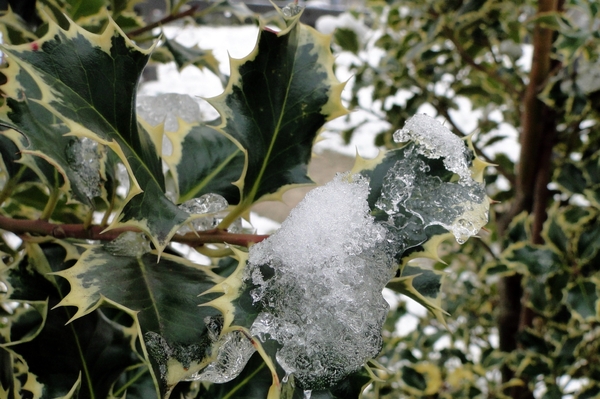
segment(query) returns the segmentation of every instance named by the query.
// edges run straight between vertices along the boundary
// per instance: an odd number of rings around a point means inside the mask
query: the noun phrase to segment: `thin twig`
[[[105,231],[105,227],[94,225],[86,228],[84,224],[56,224],[41,220],[14,219],[0,215],[0,229],[12,232],[18,235],[28,234],[48,236],[61,239],[70,238],[104,241],[110,241],[115,239],[122,233],[128,231],[141,232],[138,228],[126,226]],[[224,230],[215,229],[207,231],[190,232],[182,235],[174,235],[172,241],[186,244],[195,247],[210,243],[224,243],[241,246],[248,246],[252,244],[260,242],[269,237],[268,235],[242,234],[230,233]]]
[[[184,18],[188,16],[192,16],[198,9],[200,5],[194,5],[190,9],[175,14],[171,14],[165,17],[160,20],[129,32],[127,35],[128,38],[133,38],[160,26],[167,24],[176,20]]]

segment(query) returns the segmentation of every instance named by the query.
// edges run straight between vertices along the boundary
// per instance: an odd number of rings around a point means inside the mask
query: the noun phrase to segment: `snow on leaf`
[[[338,82],[332,70],[333,61],[329,38],[298,22],[298,18],[293,18],[285,30],[277,33],[265,28],[261,30],[257,46],[246,58],[231,60],[231,75],[225,91],[219,96],[208,100],[221,114],[221,123],[217,128],[241,144],[247,153],[246,163],[243,176],[239,184],[242,196],[239,213],[261,198],[279,199],[282,191],[296,184],[313,184],[307,175],[307,165],[310,159],[312,144],[324,122],[346,113],[340,97],[343,84]]]
[[[29,146],[25,152],[42,157],[56,167],[65,180],[63,190],[72,190],[80,201],[89,203],[98,192],[82,185],[82,181],[96,179],[100,185],[105,178],[102,158],[99,162],[99,176],[82,176],[82,168],[73,164],[69,149],[74,140],[89,139],[115,152],[128,170],[132,183],[124,208],[111,227],[121,224],[135,226],[149,233],[158,249],[162,249],[187,216],[164,196],[164,184],[160,160],[150,135],[138,126],[134,106],[137,83],[151,51],[137,48],[111,19],[101,35],[89,33],[71,21],[68,31],[51,22],[45,36],[31,43],[13,46],[3,46],[3,50],[8,57],[9,66],[3,71],[8,81],[1,87],[6,96],[6,103],[0,110],[0,124],[13,128],[27,136]]]
[[[377,224],[371,215],[367,200],[369,188],[368,181],[360,176],[341,175],[327,185],[312,190],[294,210],[278,231],[266,240],[251,247],[249,257],[249,266],[245,276],[248,285],[254,288],[250,293],[255,307],[260,311],[251,328],[251,332],[263,342],[276,341],[280,346],[276,354],[277,363],[289,374],[293,374],[303,389],[328,389],[349,375],[361,369],[364,363],[378,354],[382,344],[381,329],[389,308],[382,295],[382,290],[395,271],[395,263],[387,244],[386,230]]]

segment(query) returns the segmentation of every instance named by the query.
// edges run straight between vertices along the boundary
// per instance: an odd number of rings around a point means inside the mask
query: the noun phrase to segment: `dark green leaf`
[[[277,199],[279,190],[297,184],[312,184],[307,175],[307,164],[310,159],[312,145],[318,131],[325,122],[346,112],[341,103],[340,94],[343,85],[338,82],[332,71],[333,58],[330,52],[328,37],[320,34],[313,29],[297,22],[298,15],[289,25],[287,29],[277,34],[268,29],[261,29],[258,45],[250,55],[240,60],[232,60],[232,74],[225,92],[218,97],[208,100],[221,113],[222,123],[218,128],[240,143],[247,152],[246,170],[243,177],[242,198],[237,213],[241,213],[257,200],[267,195]]]
[[[347,28],[337,28],[334,33],[334,39],[335,43],[339,45],[342,49],[357,54],[360,49],[360,43],[357,34],[354,30]]]
[[[245,159],[244,152],[231,140],[210,126],[203,124],[184,124],[181,120],[179,132],[166,133],[174,146],[173,155],[163,157],[171,170],[179,191],[179,201],[183,202],[210,193],[215,193],[224,197],[230,205],[237,204],[240,198],[240,192],[239,187],[232,185],[242,177]]]
[[[71,290],[61,303],[62,306],[77,306],[77,312],[72,319],[79,319],[108,299],[134,312],[153,363],[155,373],[161,384],[162,392],[203,367],[207,351],[211,344],[207,334],[205,318],[219,318],[219,312],[211,306],[198,306],[207,303],[211,296],[197,297],[203,292],[214,287],[215,282],[222,280],[207,268],[197,266],[179,257],[163,254],[160,259],[154,254],[135,255],[127,254],[128,248],[112,253],[102,247],[92,247],[82,254],[79,260],[73,267],[57,274],[69,280]]]
[[[203,50],[197,47],[199,46],[187,47],[180,44],[176,41],[165,38],[164,46],[168,49],[179,70],[183,69],[189,65],[194,65],[201,69],[205,67],[218,76],[221,77],[221,75],[218,62],[210,50]]]
[[[596,317],[597,311],[596,303],[598,299],[598,295],[596,290],[597,286],[593,283],[588,281],[579,281],[567,290],[567,304],[572,310],[574,312],[584,319],[592,319]]]
[[[424,376],[413,368],[408,366],[402,366],[402,379],[407,385],[420,391],[424,391],[427,387],[427,382]]]

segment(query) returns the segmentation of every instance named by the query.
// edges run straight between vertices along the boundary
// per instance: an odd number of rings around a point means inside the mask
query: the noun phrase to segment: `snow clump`
[[[395,271],[393,259],[386,250],[386,229],[374,222],[367,201],[369,182],[361,176],[339,175],[331,182],[308,193],[304,200],[295,208],[279,230],[268,239],[250,248],[246,280],[256,286],[250,295],[261,310],[250,331],[263,342],[268,339],[276,340],[281,346],[275,357],[288,375],[293,373],[304,389],[317,389],[330,386],[361,367],[365,362],[379,353],[382,343],[381,331],[389,308],[382,295],[382,290]]]

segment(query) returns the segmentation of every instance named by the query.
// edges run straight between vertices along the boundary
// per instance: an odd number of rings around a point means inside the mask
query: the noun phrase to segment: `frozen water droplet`
[[[179,207],[180,209],[190,214],[201,214],[214,213],[227,209],[228,204],[225,198],[217,194],[209,193],[197,198],[192,199],[183,203]]]
[[[124,256],[139,257],[151,251],[150,243],[145,234],[128,231],[121,234],[116,239],[106,243],[103,246],[105,250],[115,256]]]
[[[197,380],[206,381],[214,383],[224,383],[230,381],[239,375],[255,351],[254,347],[248,338],[240,331],[231,331],[220,338],[213,345],[216,350],[215,359],[205,368],[200,372],[193,375],[187,380]]]
[[[193,230],[198,231],[204,231],[216,228],[225,215],[225,211],[228,206],[227,200],[223,197],[217,194],[209,193],[197,198],[185,202],[178,206],[180,209],[192,215],[206,215],[206,216],[193,219],[187,226],[182,227],[179,231],[180,234]]]
[[[293,17],[299,14],[303,9],[304,8],[295,3],[290,3],[282,9],[282,13],[284,17],[289,18]]]
[[[100,172],[102,159],[105,151],[104,146],[99,144],[91,139],[86,137],[82,138],[73,138],[69,143],[65,150],[66,159],[73,174],[71,183],[75,185],[84,195],[90,199],[101,195],[101,179]]]
[[[381,329],[389,308],[380,292],[395,272],[393,260],[387,250],[385,229],[374,221],[366,200],[369,192],[368,182],[363,177],[339,175],[331,182],[308,193],[304,200],[295,208],[279,230],[268,239],[251,247],[245,280],[255,286],[250,295],[261,311],[251,328],[251,332],[261,340],[274,339],[282,345],[276,355],[277,361],[288,374],[293,374],[303,389],[318,389],[328,387],[361,367],[364,362],[378,354],[382,344]]]

